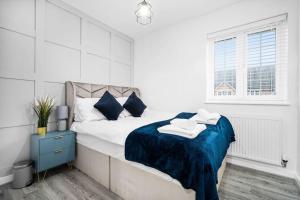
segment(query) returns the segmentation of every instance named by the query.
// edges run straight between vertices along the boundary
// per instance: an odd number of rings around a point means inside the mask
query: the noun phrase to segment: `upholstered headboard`
[[[106,92],[104,91],[108,91],[115,97],[125,97],[129,96],[132,92],[135,92],[139,97],[140,95],[140,90],[136,88],[124,87],[108,85],[96,84],[83,83],[75,82],[68,81],[67,83],[66,81],[66,102],[69,108],[69,110],[68,129],[71,125],[74,119],[74,104],[75,106],[76,97],[87,98],[100,98]]]

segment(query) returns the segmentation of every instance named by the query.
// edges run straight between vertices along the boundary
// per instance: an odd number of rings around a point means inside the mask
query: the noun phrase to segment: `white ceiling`
[[[133,38],[139,36],[155,29],[163,28],[168,25],[173,24],[188,18],[201,15],[240,1],[241,0],[148,0],[151,4],[154,15],[152,24],[145,26],[137,24],[134,12],[137,8],[137,4],[143,0],[62,0],[65,2],[99,20],[105,24]]]

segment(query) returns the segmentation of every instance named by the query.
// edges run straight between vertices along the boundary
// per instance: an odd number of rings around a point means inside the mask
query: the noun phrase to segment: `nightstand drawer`
[[[54,150],[51,152],[40,156],[40,163],[38,172],[39,171],[43,171],[50,168],[55,167],[62,164],[66,163],[75,159],[75,151],[74,147],[70,148],[63,148]]]
[[[61,134],[63,135],[58,135],[53,137],[42,139],[40,141],[40,155],[50,153],[58,149],[68,148],[70,147],[75,148],[75,135],[73,134]]]

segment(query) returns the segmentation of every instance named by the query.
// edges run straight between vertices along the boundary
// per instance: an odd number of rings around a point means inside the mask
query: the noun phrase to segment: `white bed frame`
[[[184,189],[179,182],[173,179],[167,175],[152,168],[147,167],[120,158],[112,157],[77,143],[77,156],[74,166],[125,200],[163,200],[167,199],[178,200],[195,200],[195,194],[194,190],[188,189]],[[73,121],[74,102],[76,97],[101,97],[108,89],[115,97],[128,96],[134,91],[139,95],[139,90],[135,88],[118,87],[114,86],[101,85],[97,85],[82,83],[66,82],[66,95],[67,103],[70,108],[70,119],[68,125],[70,126]],[[226,167],[226,161],[225,158],[218,172],[218,177],[219,183],[216,188],[218,188],[221,182],[224,171]]]

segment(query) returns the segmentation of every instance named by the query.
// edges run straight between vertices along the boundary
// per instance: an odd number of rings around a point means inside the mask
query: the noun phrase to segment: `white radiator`
[[[281,161],[283,153],[282,128],[282,120],[263,117],[229,117],[235,131],[236,142],[232,143],[228,153],[229,156],[252,160],[275,165],[281,165]]]

